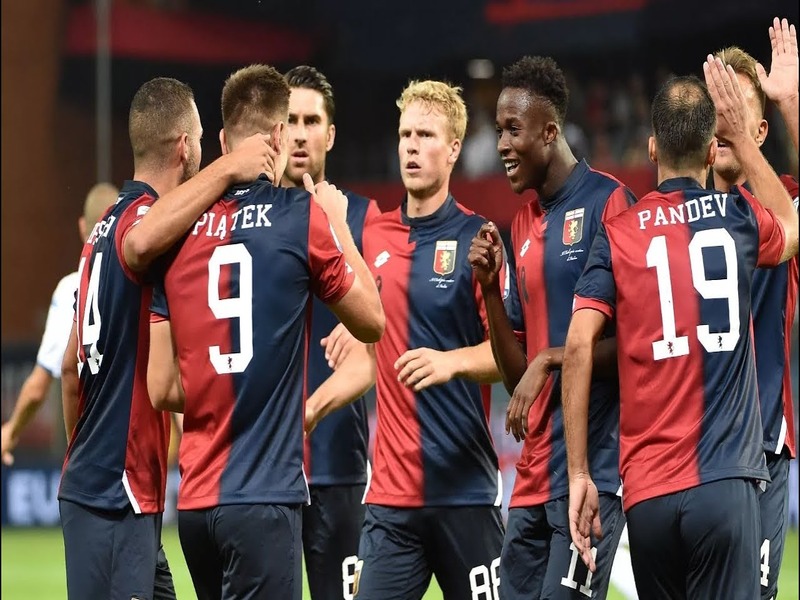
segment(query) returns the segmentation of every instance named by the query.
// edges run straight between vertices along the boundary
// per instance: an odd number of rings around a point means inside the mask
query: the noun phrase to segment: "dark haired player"
[[[758,483],[769,479],[765,458],[751,332],[750,308],[752,280],[756,266],[775,266],[797,254],[798,222],[791,198],[760,152],[750,130],[752,118],[733,70],[710,56],[704,65],[707,87],[695,77],[673,78],[660,89],[653,102],[649,156],[658,166],[659,189],[645,196],[637,205],[608,221],[597,235],[585,272],[576,288],[575,309],[567,338],[564,362],[564,411],[568,446],[571,535],[584,561],[594,569],[590,536],[601,534],[597,488],[592,480],[587,448],[590,379],[594,346],[609,319],[616,317],[621,397],[620,420],[620,462],[633,568],[639,596],[647,599],[703,598],[750,599],[759,597],[760,518],[758,508]],[[717,151],[717,138],[737,156],[757,197],[737,186],[724,193],[702,187]]]
[[[312,600],[340,600],[349,596],[356,564],[360,533],[364,518],[363,497],[368,474],[367,449],[369,436],[366,405],[362,396],[346,408],[334,412],[321,420],[305,440],[305,472],[308,479],[311,503],[303,509],[303,550]],[[324,75],[312,66],[300,65],[284,74],[291,89],[288,120],[289,158],[281,183],[286,187],[303,187],[303,174],[308,173],[315,184],[326,180],[326,155],[333,147],[336,131],[334,123],[335,107],[333,88]],[[315,296],[311,314],[307,379],[307,392],[312,396],[333,372],[320,342],[338,325],[337,317]],[[357,248],[362,252],[362,236],[365,225],[380,212],[375,201],[344,190],[347,200],[347,222]]]
[[[513,326],[505,314],[497,274],[501,266],[502,243],[495,225],[486,224],[473,242],[470,258],[486,299],[492,344],[506,387],[513,396],[508,408],[506,427],[524,444],[511,501],[500,569],[500,597],[510,600],[525,598],[605,598],[611,565],[624,524],[619,491],[617,427],[619,402],[613,339],[603,343],[602,361],[609,375],[598,374],[592,382],[592,458],[601,494],[602,513],[607,525],[606,537],[597,545],[598,572],[592,575],[580,562],[569,536],[567,513],[568,486],[561,406],[561,358],[570,318],[574,287],[583,270],[594,238],[602,222],[636,202],[632,193],[616,179],[576,160],[562,133],[569,92],[562,72],[552,58],[525,57],[503,70],[502,89],[497,105],[498,149],[514,192],[536,191],[537,197],[520,209],[512,224],[512,255],[517,279],[508,300]]]
[[[338,318],[363,342],[375,342],[383,335],[384,315],[376,287],[346,225],[347,198],[326,182],[317,185],[315,196],[320,208],[307,190],[275,187],[266,179],[255,180],[229,189],[197,221],[167,264],[162,293],[154,294],[148,386],[154,407],[184,411],[184,428],[179,459],[182,476],[178,500],[180,541],[198,598],[275,598],[299,600],[302,594],[301,527],[302,505],[310,499],[303,469],[303,414],[307,316],[312,292],[331,307]],[[223,153],[235,152],[253,132],[269,132],[277,155],[274,178],[280,180],[288,157],[286,124],[291,90],[282,75],[267,65],[250,65],[230,75],[222,92],[223,129],[220,135]],[[306,186],[314,189],[308,176]]]

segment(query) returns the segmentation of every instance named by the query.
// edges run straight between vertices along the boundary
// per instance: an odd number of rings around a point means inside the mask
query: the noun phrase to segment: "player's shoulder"
[[[106,214],[121,213],[126,211],[134,206],[151,205],[158,197],[157,192],[147,183],[140,181],[129,180],[124,182],[115,203]]]
[[[456,218],[448,221],[448,226],[452,226],[454,231],[458,231],[461,234],[467,234],[471,237],[479,230],[482,225],[488,221],[486,218],[461,204],[455,201],[456,213]]]
[[[613,175],[607,172],[593,168],[587,165],[589,170],[582,182],[585,189],[581,191],[581,195],[585,195],[587,191],[595,196],[593,197],[603,200],[608,200],[618,189],[628,190],[628,187],[621,181]]]
[[[780,175],[780,179],[784,186],[792,197],[794,201],[796,210],[798,207],[798,191],[799,187],[797,178],[791,175],[787,174]]]

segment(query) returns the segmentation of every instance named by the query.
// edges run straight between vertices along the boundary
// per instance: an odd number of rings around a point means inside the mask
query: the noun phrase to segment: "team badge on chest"
[[[585,208],[579,208],[566,212],[564,222],[562,237],[562,241],[564,245],[571,246],[581,241],[583,232],[584,212]]]
[[[448,240],[444,241],[436,241],[433,264],[433,271],[440,276],[444,276],[453,272],[455,267],[455,262],[457,250],[457,241],[453,240]]]

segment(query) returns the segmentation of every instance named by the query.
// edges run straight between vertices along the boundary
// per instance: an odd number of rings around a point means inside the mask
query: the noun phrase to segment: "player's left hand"
[[[592,551],[592,534],[598,540],[602,538],[602,531],[600,519],[598,490],[588,473],[580,473],[569,477],[569,504],[568,513],[570,532],[573,542],[583,561],[592,573],[596,571],[595,557]]]
[[[336,370],[348,355],[355,345],[359,343],[347,329],[343,324],[339,323],[331,332],[328,336],[324,337],[320,341],[321,346],[325,349],[325,357],[330,368]]]
[[[512,433],[517,442],[523,441],[528,432],[528,415],[532,405],[541,392],[550,374],[550,369],[547,351],[542,351],[532,360],[516,387],[509,402],[506,413],[506,434]]]
[[[425,348],[419,348],[406,351],[396,362],[394,366],[398,373],[397,381],[417,392],[431,386],[446,383],[453,378],[455,372],[448,353]]]
[[[497,284],[500,272],[504,262],[503,255],[503,244],[498,229],[491,221],[483,225],[473,239],[468,254],[468,258],[479,284],[485,288]]]
[[[767,97],[777,104],[798,95],[799,68],[797,39],[795,25],[789,25],[787,18],[782,20],[776,17],[769,31],[772,53],[771,65],[769,75],[759,62],[756,66],[757,74],[763,90]]]

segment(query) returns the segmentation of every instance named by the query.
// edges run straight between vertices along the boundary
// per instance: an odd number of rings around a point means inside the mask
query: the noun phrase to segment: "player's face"
[[[405,187],[411,197],[418,199],[425,199],[434,195],[448,184],[450,175],[461,148],[461,142],[453,137],[445,115],[437,108],[420,101],[415,101],[406,106],[400,117],[398,151],[401,175]]]
[[[766,122],[763,118],[758,94],[750,79],[740,74],[736,74],[746,100],[746,104],[751,116],[751,133],[753,137],[760,145],[766,136]],[[743,176],[743,169],[729,147],[723,143],[719,143],[713,169],[729,183],[737,183]]]
[[[497,101],[496,112],[497,148],[504,165],[506,174],[513,191],[518,194],[528,189],[538,189],[546,179],[548,156],[545,140],[545,128],[549,120],[547,112],[541,104],[536,102],[527,91],[519,88],[504,88]]]
[[[188,155],[185,165],[184,163],[183,181],[186,181],[198,173],[202,155],[202,150],[201,141],[203,132],[199,114],[196,106],[193,102],[192,122],[188,136]]]
[[[297,186],[302,186],[302,175],[308,172],[317,183],[324,178],[326,153],[333,147],[335,129],[328,119],[322,94],[315,90],[304,88],[292,88],[289,105],[288,131],[289,155],[285,177]]]

